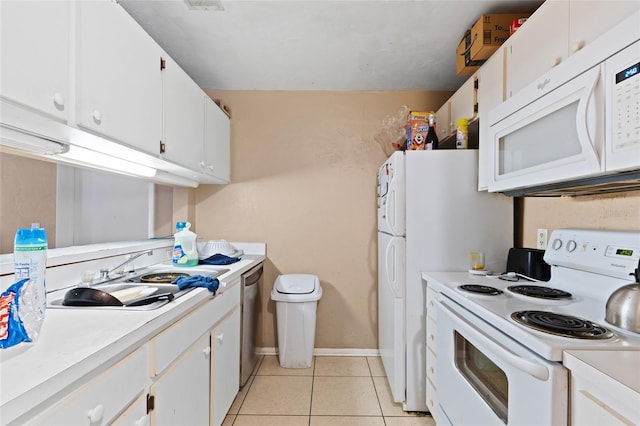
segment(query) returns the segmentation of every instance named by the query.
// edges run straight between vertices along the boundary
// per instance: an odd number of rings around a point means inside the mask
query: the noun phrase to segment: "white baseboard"
[[[313,354],[316,356],[363,356],[380,357],[379,349],[357,349],[348,348],[350,349],[336,348],[315,348]],[[274,347],[260,347],[255,349],[259,355],[278,355],[278,349]]]

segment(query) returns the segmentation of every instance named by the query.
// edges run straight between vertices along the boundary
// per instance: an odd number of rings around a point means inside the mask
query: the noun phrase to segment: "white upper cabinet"
[[[632,14],[640,9],[640,1],[612,0],[546,0],[516,33],[504,43],[507,50],[506,71],[507,98],[515,93],[555,66],[565,61],[568,57],[577,52]]]
[[[466,81],[454,94],[450,99],[450,109],[449,134],[454,134],[457,130],[457,121],[460,119],[472,120],[476,115],[474,110],[475,104],[475,89],[474,84],[475,78],[475,74],[466,80]]]
[[[559,64],[568,57],[569,23],[569,2],[565,0],[547,0],[531,16],[516,33],[504,43],[507,50],[506,74],[507,97],[511,97],[515,93],[553,67]]]
[[[206,95],[204,95],[205,110],[204,151],[204,172],[219,183],[230,183],[230,118]]]
[[[568,25],[569,29],[569,54],[574,53],[593,41],[632,14],[640,9],[640,1],[618,0],[595,0],[597,1],[572,0],[569,4],[569,21]]]
[[[4,98],[34,109],[60,121],[67,121],[69,98],[70,30],[71,2],[66,1],[44,2],[1,1],[0,6],[0,49],[2,57],[0,63],[0,95]]]
[[[445,138],[449,135],[450,109],[450,100],[447,100],[436,112],[436,133],[439,140],[443,140]]]
[[[163,103],[163,135],[162,139],[165,147],[164,158],[175,163],[200,173],[203,172],[204,120],[205,107],[202,90],[196,84],[170,57],[164,55],[165,64],[162,71]]]
[[[477,96],[479,127],[479,165],[478,190],[486,190],[488,185],[489,162],[489,158],[487,158],[490,141],[488,113],[495,107],[503,102],[505,98],[504,89],[504,50],[501,48],[492,55],[482,66],[476,73],[478,79]]]
[[[161,50],[149,35],[116,3],[109,1],[78,1],[77,56],[77,105],[76,118],[78,126],[157,156],[159,152],[162,123],[162,85],[160,68]]]
[[[438,138],[441,142],[446,138],[456,133],[457,129],[457,120],[461,118],[472,120],[476,115],[474,111],[475,105],[475,89],[474,85],[475,75],[471,75],[465,82],[440,108],[436,113],[436,119],[437,121],[436,130]]]

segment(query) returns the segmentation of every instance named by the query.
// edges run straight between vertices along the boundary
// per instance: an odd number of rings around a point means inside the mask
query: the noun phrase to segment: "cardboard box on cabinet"
[[[485,14],[481,15],[471,28],[470,41],[470,60],[486,60],[507,40],[511,32],[511,24],[516,19],[527,18],[531,15],[528,13],[520,13],[516,14]]]
[[[471,60],[470,49],[471,30],[467,30],[464,36],[458,45],[456,52],[456,72],[458,75],[471,76],[486,60]]]
[[[456,74],[461,75],[470,76],[506,41],[512,32],[511,29],[513,21],[517,19],[520,24],[531,15],[528,13],[519,13],[517,14],[485,14],[481,15],[471,28],[466,30],[464,35],[457,47],[456,52]]]

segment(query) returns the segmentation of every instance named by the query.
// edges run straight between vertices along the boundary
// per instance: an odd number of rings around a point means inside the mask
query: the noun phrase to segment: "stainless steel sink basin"
[[[215,278],[229,271],[229,269],[221,268],[204,270],[200,269],[178,270],[171,268],[162,269],[156,268],[148,268],[131,275],[119,277],[102,283],[91,285],[92,288],[111,294],[124,303],[122,306],[107,305],[103,306],[96,305],[86,306],[70,306],[64,304],[66,293],[78,287],[59,292],[53,297],[49,295],[47,304],[48,308],[70,309],[127,310],[152,310],[157,309],[186,294],[194,288],[179,290],[178,285],[167,282],[153,282],[157,279],[170,278],[177,273],[190,276],[201,275]],[[154,295],[168,295],[159,300],[154,300]],[[133,304],[128,307],[125,303]]]

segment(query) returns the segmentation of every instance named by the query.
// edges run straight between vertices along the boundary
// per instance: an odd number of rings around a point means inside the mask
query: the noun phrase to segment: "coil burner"
[[[499,295],[504,292],[494,287],[482,285],[471,284],[459,285],[458,289],[471,293],[484,295],[491,296]]]
[[[577,317],[544,311],[519,311],[511,314],[512,319],[521,324],[539,331],[565,337],[590,340],[605,339],[613,337],[613,333],[605,328],[589,321]]]

